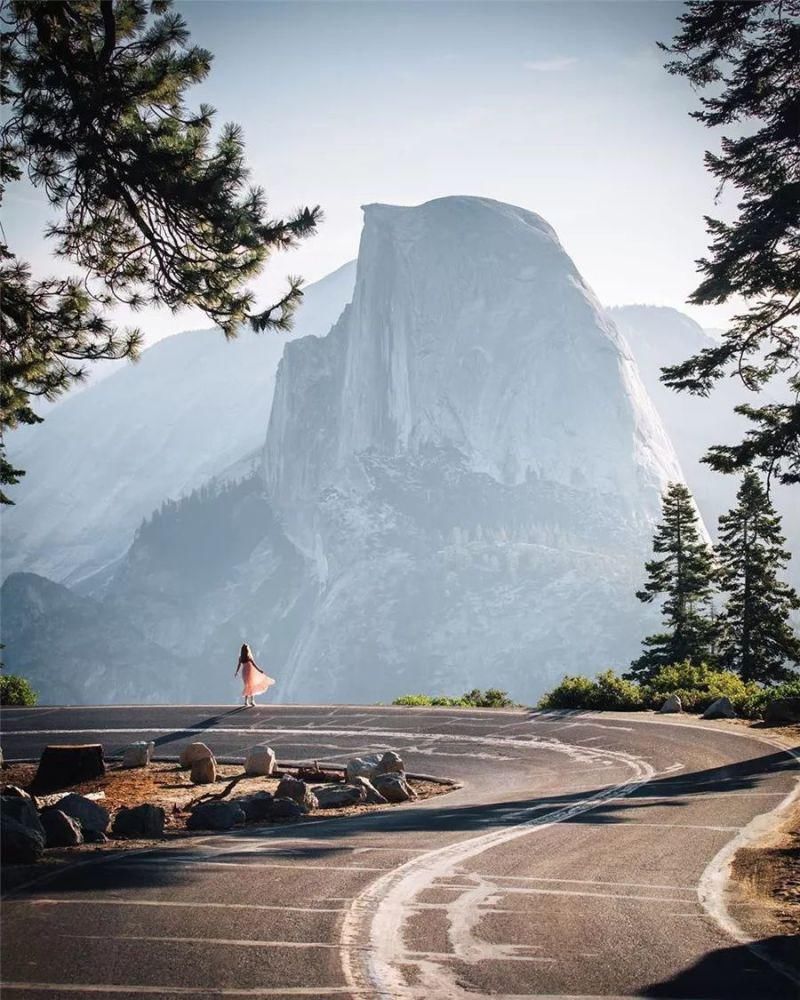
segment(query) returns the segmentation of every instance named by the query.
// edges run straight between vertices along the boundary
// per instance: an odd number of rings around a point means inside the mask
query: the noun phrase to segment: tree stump
[[[50,790],[66,788],[87,780],[103,776],[106,772],[102,744],[88,744],[84,745],[47,745],[42,752],[37,772],[31,787],[40,790]]]

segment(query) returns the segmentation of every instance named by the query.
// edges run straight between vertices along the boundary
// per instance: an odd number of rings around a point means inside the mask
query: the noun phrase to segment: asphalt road
[[[718,897],[723,852],[753,819],[776,808],[797,785],[798,760],[732,726],[713,728],[632,716],[344,707],[268,706],[245,711],[209,706],[7,709],[1,714],[5,758],[34,758],[47,742],[100,741],[109,755],[134,739],[155,739],[159,756],[175,757],[187,741],[203,738],[220,757],[241,757],[248,746],[268,740],[281,759],[344,762],[352,756],[389,747],[401,753],[409,770],[457,778],[464,787],[445,796],[371,815],[211,836],[184,848],[161,848],[79,866],[9,896],[2,903],[2,996],[49,1000],[205,997],[423,998],[648,996],[762,1000],[800,997],[799,986],[732,936],[737,911]]]

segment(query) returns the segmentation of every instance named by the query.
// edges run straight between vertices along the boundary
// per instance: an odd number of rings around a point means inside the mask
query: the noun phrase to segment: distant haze
[[[736,193],[715,207],[714,184],[704,170],[701,154],[718,140],[687,116],[697,100],[684,80],[669,77],[655,43],[671,39],[682,4],[642,3],[265,3],[209,0],[179,4],[195,41],[215,54],[210,78],[189,96],[192,106],[206,100],[218,108],[218,123],[234,119],[244,126],[253,181],[265,187],[276,216],[300,204],[321,204],[327,217],[318,234],[295,252],[275,258],[256,287],[261,304],[272,300],[289,271],[316,280],[356,255],[363,203],[416,204],[447,193],[482,195],[530,207],[547,218],[603,303],[640,301],[683,309],[703,326],[722,327],[735,307],[685,307],[685,300],[697,282],[694,261],[706,251],[703,213],[729,214]],[[53,261],[41,233],[54,211],[24,182],[10,187],[4,207],[4,225],[11,246],[41,272],[63,272],[65,264]],[[139,324],[151,342],[176,331],[209,325],[200,313],[147,310],[134,316],[119,310],[119,321]]]

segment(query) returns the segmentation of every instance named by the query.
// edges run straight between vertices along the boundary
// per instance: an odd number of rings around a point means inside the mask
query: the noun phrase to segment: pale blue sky
[[[266,188],[275,215],[302,204],[321,204],[327,217],[318,234],[297,251],[275,258],[256,287],[264,304],[278,291],[286,272],[317,279],[356,255],[361,222],[360,205],[375,201],[410,205],[447,194],[478,194],[521,205],[544,215],[604,304],[645,302],[682,308],[706,326],[722,326],[732,309],[686,307],[685,299],[696,283],[694,260],[706,251],[702,214],[714,212],[714,183],[702,165],[703,150],[718,141],[687,115],[697,100],[685,80],[668,76],[654,42],[671,38],[682,5],[664,2],[520,3],[404,2],[293,2],[192,0],[179,4],[195,40],[216,55],[209,79],[190,96],[191,104],[207,101],[218,109],[218,122],[234,120],[244,126],[254,180]],[[9,191],[2,219],[12,247],[42,272],[64,266],[51,261],[41,231],[51,212],[31,189],[19,185]],[[184,329],[209,324],[200,314],[147,310],[136,319],[150,340]]]

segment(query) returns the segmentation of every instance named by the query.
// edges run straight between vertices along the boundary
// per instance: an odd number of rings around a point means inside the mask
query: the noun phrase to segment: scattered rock
[[[109,825],[109,811],[95,801],[79,794],[71,793],[58,800],[57,809],[63,813],[79,822],[83,831],[85,840],[89,839],[86,835],[88,831],[106,833]]]
[[[314,793],[318,801],[319,808],[326,809],[347,807],[365,802],[367,798],[366,790],[363,786],[354,784],[338,784],[336,785],[324,785],[314,789]],[[362,778],[357,780],[366,781]]]
[[[676,694],[672,694],[666,699],[659,712],[663,714],[672,713],[682,713],[682,705],[680,697]]]
[[[787,722],[789,723],[800,722],[800,697],[789,697],[787,698],[774,699],[767,703],[764,717],[766,722],[776,723],[781,722]]]
[[[363,777],[358,777],[354,779],[353,785],[364,789],[365,795],[364,801],[369,804],[386,804],[388,800],[379,792],[369,780]]]
[[[36,796],[35,800],[40,810],[55,805],[68,795],[74,793],[66,792],[60,792],[47,795]],[[85,798],[94,801],[104,800],[106,797],[104,790],[97,792],[89,792],[84,794]]]
[[[38,808],[39,804],[37,798],[18,786],[11,784],[2,786],[2,796],[22,798],[28,800],[34,808]]]
[[[0,858],[4,864],[29,864],[38,861],[42,856],[45,845],[45,836],[31,827],[27,826],[3,812],[0,816]]]
[[[45,832],[46,848],[77,846],[85,842],[80,823],[76,820],[57,809],[51,808],[43,811],[41,815],[41,822]]]
[[[41,822],[40,816],[32,799],[28,794],[22,791],[22,795],[3,795],[0,801],[0,809],[3,815],[32,830],[45,840],[45,832]]]
[[[275,793],[275,799],[290,799],[302,806],[307,810],[311,810],[318,807],[318,802],[316,797],[303,780],[288,775],[282,778]]]
[[[275,797],[272,802],[267,818],[271,820],[281,820],[298,819],[307,813],[307,808],[294,800],[287,798],[281,798]]]
[[[216,762],[213,756],[193,760],[191,767],[191,780],[193,784],[210,784],[216,782],[217,776]]]
[[[390,802],[401,802],[406,801],[416,796],[413,790],[408,784],[404,776],[396,773],[376,774],[373,780],[374,788]]]
[[[157,838],[163,837],[166,814],[162,807],[151,804],[143,804],[138,806],[129,808],[123,807],[117,812],[113,823],[112,832],[115,836],[130,837]]]
[[[736,713],[730,701],[727,697],[722,697],[713,702],[702,715],[702,719],[732,718],[736,718]]]
[[[393,751],[388,751],[384,753],[379,762],[376,771],[377,774],[390,773],[397,773],[404,774],[405,770],[404,763],[398,754]]]
[[[269,747],[265,745],[253,746],[249,751],[245,763],[245,773],[254,776],[270,776],[274,772],[276,761],[276,757],[274,751]]]
[[[124,750],[122,765],[125,768],[133,768],[144,767],[150,764],[151,758],[155,748],[155,743],[151,741],[138,741],[133,743]]]
[[[246,816],[245,812],[236,801],[232,802],[213,801],[197,805],[193,810],[187,822],[187,829],[194,830],[199,829],[226,830],[245,822]]]
[[[109,839],[106,833],[98,830],[84,830],[83,833],[84,843],[106,843]]]
[[[377,773],[404,773],[404,764],[399,755],[393,751],[387,751],[382,753],[375,753],[352,759],[346,764],[346,779],[348,783],[352,783],[356,777],[364,777],[371,781]]]
[[[272,794],[266,791],[261,791],[250,795],[241,797],[233,801],[241,807],[245,814],[245,817],[248,822],[268,819],[272,808],[273,798]]]
[[[356,777],[364,777],[371,780],[377,772],[380,763],[384,754],[371,754],[361,757],[352,759],[347,762],[346,769],[346,781],[351,784]]]
[[[193,742],[185,747],[180,755],[179,763],[181,768],[185,770],[190,769],[193,763],[197,760],[207,759],[214,756],[211,750],[206,744],[199,742]]]
[[[37,772],[32,785],[36,789],[55,789],[69,787],[104,775],[106,771],[102,745],[97,744],[87,745],[56,745],[46,746],[42,752]]]

